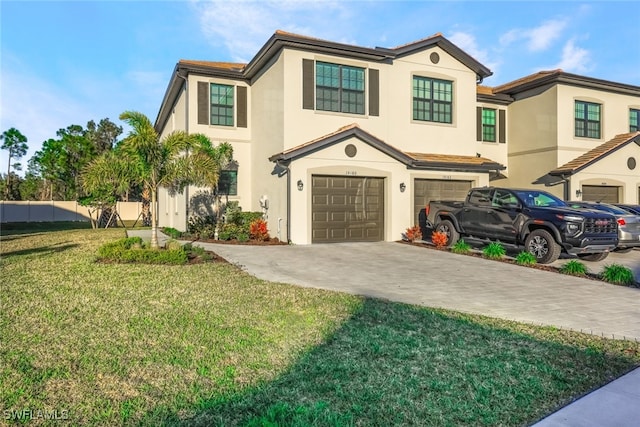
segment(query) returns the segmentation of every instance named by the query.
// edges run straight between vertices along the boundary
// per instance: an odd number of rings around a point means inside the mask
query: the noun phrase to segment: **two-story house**
[[[565,147],[566,126],[574,127],[573,114],[558,126],[560,114],[575,100],[593,103],[597,100],[620,104],[616,96],[625,96],[625,109],[639,103],[640,88],[609,83],[617,88],[609,98],[604,95],[578,95],[570,91],[548,99],[549,86],[531,88],[526,84],[536,80],[534,76],[494,88],[480,85],[492,72],[440,34],[396,48],[368,48],[321,40],[277,31],[248,64],[180,60],[175,68],[156,121],[156,129],[163,136],[175,130],[206,134],[215,142],[227,141],[234,146],[234,164],[220,176],[228,200],[237,200],[244,210],[264,210],[271,235],[298,244],[327,242],[397,240],[408,227],[417,223],[418,212],[431,199],[462,199],[471,186],[484,186],[499,178],[498,183],[528,187],[541,176],[556,177],[556,169],[605,143],[606,139],[620,124],[605,126],[596,144]],[[189,215],[199,211],[207,189],[190,188],[178,196],[159,193],[159,225],[185,229]],[[560,173],[561,179],[547,179],[541,184],[563,182],[569,191],[590,186],[589,178],[571,179]],[[551,93],[561,92],[566,75],[560,72],[563,77],[551,85]],[[554,159],[544,163],[534,157],[541,152]],[[591,163],[574,172],[587,176]],[[596,159],[605,168],[609,155]],[[573,91],[585,88],[576,84]]]
[[[640,165],[635,166],[640,157],[640,87],[571,74],[558,70],[541,72],[492,88],[490,94],[507,96],[513,99],[508,108],[510,120],[508,131],[508,179],[500,184],[516,187],[530,187],[534,184],[543,184],[549,186],[548,190],[567,200],[581,200],[638,203],[640,196]]]

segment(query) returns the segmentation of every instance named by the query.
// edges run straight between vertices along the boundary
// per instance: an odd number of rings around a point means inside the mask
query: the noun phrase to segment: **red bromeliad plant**
[[[422,234],[419,226],[415,225],[415,226],[407,228],[406,233],[405,232],[406,237],[409,242],[413,242],[416,240],[421,240],[422,238]]]
[[[269,240],[270,238],[266,222],[262,219],[255,219],[250,225],[250,238],[255,240],[264,241]]]
[[[447,244],[448,238],[446,234],[440,231],[436,231],[432,233],[432,242],[436,247],[437,248],[442,248]]]

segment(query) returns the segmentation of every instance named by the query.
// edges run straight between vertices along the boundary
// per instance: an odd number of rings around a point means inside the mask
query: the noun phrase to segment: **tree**
[[[23,180],[20,176],[13,172],[12,172],[5,177],[0,178],[0,193],[5,195],[5,200],[22,200],[20,190]]]
[[[188,158],[185,154],[192,144],[192,140],[185,131],[175,131],[162,138],[158,135],[150,121],[144,114],[133,111],[125,111],[120,115],[120,119],[126,122],[132,129],[129,134],[121,143],[122,149],[133,157],[134,169],[138,179],[148,187],[151,193],[151,204],[152,228],[151,247],[158,248],[157,227],[157,192],[160,187],[168,188],[171,193],[182,189],[189,181],[189,163]]]
[[[191,137],[194,139],[193,149],[190,157],[191,161],[191,179],[194,184],[210,187],[215,195],[216,229],[215,234],[217,237],[221,221],[220,193],[218,187],[220,172],[226,168],[233,159],[233,147],[226,141],[215,147],[206,135],[200,134],[196,134]]]
[[[5,190],[5,199],[9,200],[9,189],[12,188],[11,183],[11,160],[13,159],[18,160],[26,154],[28,147],[27,142],[27,138],[14,128],[11,128],[2,134],[1,133],[0,138],[3,142],[0,148],[9,151],[8,161],[8,165]],[[20,164],[15,162],[14,167],[16,170],[20,170]]]
[[[79,200],[82,205],[88,207],[92,215],[92,208],[96,213],[96,222],[94,223],[91,215],[93,227],[99,226],[100,214],[110,212],[110,217],[106,222],[105,227],[109,225],[113,217],[117,216],[116,203],[136,182],[137,174],[133,167],[134,161],[128,154],[119,149],[111,151],[106,151],[96,158],[83,169],[81,176],[83,189],[88,195]]]
[[[87,123],[87,129],[85,133],[86,136],[93,145],[97,154],[112,150],[116,145],[118,136],[122,134],[123,128],[110,121],[108,118],[100,120],[98,125],[92,120]]]
[[[49,199],[76,200],[81,196],[80,172],[96,155],[96,149],[87,137],[84,129],[78,125],[72,125],[57,131],[58,139],[50,139],[44,142],[41,150],[36,152],[33,159],[46,182],[49,187]]]

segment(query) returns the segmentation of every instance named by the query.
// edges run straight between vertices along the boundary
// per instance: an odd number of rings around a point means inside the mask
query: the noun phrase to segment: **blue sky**
[[[154,121],[175,64],[181,59],[248,62],[277,29],[319,38],[370,47],[395,47],[439,32],[493,71],[484,84],[495,86],[538,71],[560,68],[568,72],[640,86],[640,45],[638,41],[638,13],[640,6],[636,1],[545,1],[539,2],[505,1],[492,2],[480,1],[231,1],[0,1],[0,133],[14,126],[28,138],[29,151],[22,161],[23,166],[45,140],[56,137],[56,130],[75,124],[85,126],[88,121],[108,118],[121,126],[118,116],[125,110],[141,111]],[[0,171],[6,173],[7,153],[0,151]]]

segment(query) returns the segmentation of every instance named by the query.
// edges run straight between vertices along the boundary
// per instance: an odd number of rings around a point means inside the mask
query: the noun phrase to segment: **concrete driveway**
[[[617,286],[591,280],[431,249],[392,242],[277,246],[252,246],[198,243],[258,278],[310,287],[320,288],[432,307],[437,307],[538,324],[549,325],[611,337],[640,340],[640,289]],[[603,264],[610,263],[621,255],[634,257],[629,262],[636,262],[635,269],[638,278],[638,250],[628,254],[612,254]]]

